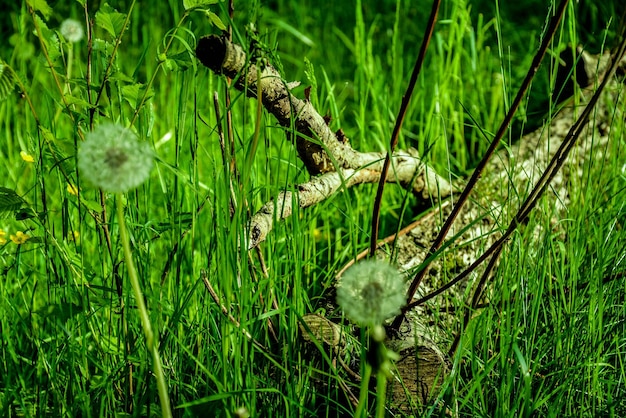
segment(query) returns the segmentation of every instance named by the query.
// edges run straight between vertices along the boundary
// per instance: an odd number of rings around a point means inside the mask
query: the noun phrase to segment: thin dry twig
[[[401,128],[420,72],[423,65],[427,49],[433,34],[441,1],[442,0],[434,0],[422,43],[405,93],[402,100],[390,142],[389,152],[387,152],[379,181],[374,203],[372,221],[370,247],[370,256],[374,256],[377,247],[380,212],[384,188],[393,153],[396,148]]]

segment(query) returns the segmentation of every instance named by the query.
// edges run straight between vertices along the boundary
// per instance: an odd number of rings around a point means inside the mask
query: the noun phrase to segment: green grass
[[[95,22],[93,51],[89,58],[85,38],[73,46],[72,78],[66,81],[68,45],[53,42],[53,32],[67,16],[85,21],[79,2],[55,6],[48,21],[34,20],[25,3],[13,5],[3,17],[0,55],[22,82],[0,104],[0,172],[5,190],[0,221],[7,243],[0,244],[0,416],[157,416],[161,414],[152,364],[123,257],[114,196],[92,189],[76,171],[75,153],[84,133],[107,119],[128,127],[153,145],[159,161],[148,182],[123,197],[133,253],[165,371],[175,416],[232,416],[243,407],[253,416],[333,416],[354,413],[339,382],[359,390],[323,356],[300,340],[299,325],[303,314],[323,311],[337,271],[368,245],[375,188],[369,185],[351,189],[278,224],[257,253],[241,247],[249,214],[289,186],[308,178],[282,128],[265,112],[257,119],[257,102],[226,86],[225,80],[199,65],[192,54],[198,37],[218,31],[201,12],[187,16],[180,1],[135,5],[116,53],[113,36],[102,27],[108,20],[119,34],[133,1],[114,3],[119,15],[88,9]],[[455,366],[437,401],[418,411],[439,417],[449,411],[458,416],[624,416],[626,395],[624,278],[608,279],[624,271],[625,178],[623,172],[624,114],[610,125],[611,148],[604,158],[587,163],[572,195],[568,213],[558,220],[563,230],[554,231],[546,205],[511,242],[503,256],[491,297],[503,303],[480,311],[465,333]],[[247,47],[247,23],[254,22],[261,40],[276,50],[286,79],[303,81],[297,95],[315,81],[311,99],[321,113],[332,115],[331,127],[342,128],[357,150],[385,150],[430,9],[403,0],[376,2],[362,0],[360,8],[345,1],[331,7],[305,2],[235,3],[233,38]],[[542,1],[525,2],[524,11],[490,1],[472,2],[444,0],[435,33],[400,139],[399,148],[416,147],[442,173],[466,175],[489,144],[475,124],[492,134],[497,128],[537,48],[548,8]],[[615,39],[617,1],[599,5],[572,5],[554,45],[555,55],[569,42],[582,43],[595,53]],[[541,124],[550,107],[550,67],[544,64],[510,136],[514,141],[522,131]],[[416,219],[419,202],[398,187],[388,186],[383,204],[381,237]],[[220,150],[217,125],[226,131],[226,110],[233,116],[234,155]],[[205,288],[205,276],[234,321],[226,316]],[[529,246],[535,224],[544,226],[538,245]],[[21,230],[31,237],[19,246],[9,239]],[[224,4],[210,8],[228,23]],[[213,93],[218,92],[221,120],[216,120]],[[97,105],[96,98],[110,62],[112,66]],[[79,197],[68,192],[68,183],[81,187]],[[25,162],[19,151],[33,155],[34,163]],[[239,175],[228,170],[231,159],[235,159]],[[228,110],[225,103],[227,90],[233,104]],[[231,192],[237,205],[231,216]],[[72,92],[62,101],[66,84]]]

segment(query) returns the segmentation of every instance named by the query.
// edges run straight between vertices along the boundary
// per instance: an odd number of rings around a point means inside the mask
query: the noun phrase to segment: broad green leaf
[[[102,28],[108,32],[113,38],[117,38],[121,33],[123,29],[126,16],[125,14],[119,12],[105,3],[98,11],[96,14],[96,25]]]
[[[47,20],[49,19],[53,11],[53,9],[49,6],[45,0],[27,0],[28,5],[34,10],[40,12],[46,21]]]
[[[11,212],[16,212],[22,207],[25,202],[14,190],[4,187],[0,187],[0,217],[5,217]]]
[[[109,78],[109,80],[114,81],[119,81],[125,83],[133,83],[135,80],[131,77],[120,71],[114,71]]]
[[[146,85],[139,83],[122,87],[122,95],[124,99],[128,101],[128,102],[134,110],[140,101],[141,101],[145,93]],[[154,94],[153,90],[150,90],[146,96],[145,101],[151,98]]]
[[[205,7],[218,3],[218,0],[183,0],[183,5],[186,11],[187,10]]]
[[[93,51],[97,51],[103,54],[107,57],[110,57],[113,52],[113,44],[102,39],[94,39],[93,44]]]
[[[214,25],[221,30],[226,30],[226,27],[218,16],[214,13],[210,11],[206,11],[206,13],[209,18]]]
[[[35,19],[37,27],[38,26],[41,33],[42,39],[41,39],[46,49],[49,59],[53,64],[58,59],[61,54],[59,40],[57,35],[55,31],[49,29],[45,22],[38,16],[36,14]],[[38,36],[38,34],[35,30],[35,35]]]
[[[184,71],[193,65],[193,63],[188,52],[184,51],[184,52],[179,53],[165,59],[163,64],[167,70],[172,71]]]
[[[94,212],[98,213],[102,212],[102,206],[99,202],[82,198],[81,203],[90,210]]]
[[[69,106],[70,105],[76,105],[83,106],[87,108],[91,108],[96,107],[85,100],[81,98],[73,96],[74,95],[67,95],[66,94],[65,99]]]

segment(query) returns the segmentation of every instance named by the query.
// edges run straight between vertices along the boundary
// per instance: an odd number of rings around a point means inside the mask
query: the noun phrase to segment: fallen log
[[[577,67],[586,73],[576,78],[578,82],[586,79],[581,96],[564,104],[556,114],[549,116],[545,125],[503,149],[490,161],[473,195],[472,204],[465,205],[447,237],[454,240],[455,245],[448,247],[432,265],[427,278],[415,296],[416,308],[412,310],[399,333],[388,345],[402,356],[396,367],[396,376],[389,392],[393,403],[401,410],[409,410],[412,404],[423,402],[431,398],[448,371],[445,347],[450,344],[449,333],[441,333],[441,327],[434,327],[425,320],[428,306],[418,302],[445,285],[453,273],[465,270],[479,258],[483,250],[493,244],[512,220],[515,211],[554,157],[561,143],[577,120],[581,108],[575,103],[586,104],[593,94],[592,87],[604,76],[608,55],[593,57],[579,50],[583,65]],[[251,218],[249,248],[258,246],[271,230],[275,219],[283,219],[291,215],[295,208],[309,207],[349,187],[364,183],[379,182],[385,153],[363,153],[353,149],[343,134],[331,131],[324,119],[308,101],[296,98],[285,81],[271,65],[258,66],[248,60],[243,50],[223,37],[207,36],[199,41],[196,53],[201,62],[218,74],[224,74],[233,79],[236,87],[252,97],[260,97],[265,108],[274,115],[282,127],[296,127],[295,143],[299,156],[312,176],[311,180],[281,193],[272,201],[267,203]],[[420,159],[414,149],[394,153],[392,171],[385,181],[398,183],[424,198],[441,202],[447,195],[452,204],[441,205],[434,216],[427,217],[408,233],[396,238],[397,262],[402,271],[411,271],[425,261],[429,248],[454,204],[456,185],[451,184]],[[607,148],[611,119],[625,117],[615,105],[617,80],[612,79],[592,118],[584,122],[582,136],[570,154],[566,165],[551,181],[549,195],[555,212],[544,215],[556,218],[567,210],[571,185],[579,176],[586,161],[603,156]],[[465,280],[430,302],[436,306],[451,306],[467,297],[466,290],[481,273],[480,267]],[[453,317],[445,328],[452,329],[458,325],[458,319]],[[626,62],[622,57],[618,57],[623,72]]]

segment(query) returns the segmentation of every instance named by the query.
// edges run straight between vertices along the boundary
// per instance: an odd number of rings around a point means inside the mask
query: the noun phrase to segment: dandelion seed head
[[[366,260],[354,265],[343,274],[337,289],[337,301],[348,318],[357,323],[364,326],[373,326],[382,325],[385,320],[397,315],[404,304],[406,296],[405,281],[398,271],[386,262],[377,260]]]
[[[105,123],[99,126],[93,131],[87,134],[85,140],[81,145],[78,152],[78,167],[83,177],[89,182],[105,191],[112,192],[126,192],[139,186],[149,177],[153,164],[153,152],[148,143],[139,141],[134,133],[127,128],[109,123]]]
[[[72,19],[67,19],[62,22],[60,27],[60,31],[63,37],[70,43],[74,43],[78,42],[83,39],[84,33],[83,28],[80,22],[76,20]]]

